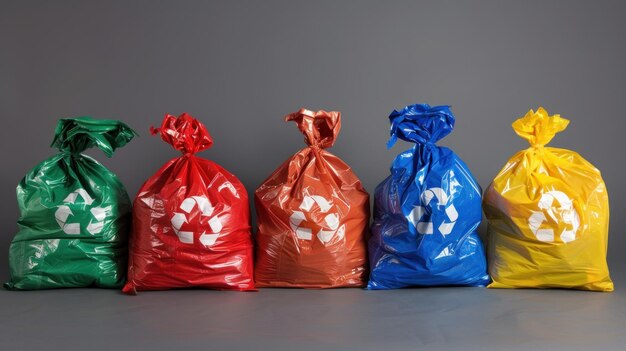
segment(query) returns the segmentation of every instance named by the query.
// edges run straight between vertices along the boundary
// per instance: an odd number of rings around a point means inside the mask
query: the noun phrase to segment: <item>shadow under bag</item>
[[[249,204],[246,189],[236,177],[212,161],[198,157],[194,154],[209,148],[213,142],[204,125],[186,113],[178,117],[166,115],[160,128],[152,130],[153,134],[159,133],[162,139],[183,154],[169,161],[143,184],[134,201],[133,214],[133,226],[130,241],[130,252],[128,274],[128,281],[122,291],[133,294],[142,290],[159,290],[177,288],[198,287],[225,290],[253,290],[253,249],[250,228]]]
[[[89,117],[59,119],[52,146],[59,148],[60,153],[40,163],[25,176],[17,187],[17,197],[21,215],[18,223],[19,231],[10,245],[9,258],[11,281],[5,284],[6,288],[24,290],[54,288],[85,287],[118,288],[123,285],[126,273],[127,251],[127,235],[130,228],[130,200],[124,186],[112,172],[92,158],[82,154],[86,149],[97,146],[110,158],[116,149],[127,143],[137,134],[125,124],[114,120],[96,120]]]
[[[374,218],[371,237],[369,241],[370,267],[371,271],[368,289],[389,289],[416,286],[452,285],[483,286],[490,282],[486,270],[486,261],[483,247],[476,231],[481,221],[481,189],[465,164],[452,150],[434,144],[452,131],[455,121],[454,117],[448,106],[431,107],[425,104],[410,105],[400,111],[393,111],[389,117],[391,124],[391,139],[387,147],[392,147],[398,138],[415,143],[414,147],[398,155],[392,163],[390,176],[377,186],[375,193]]]
[[[369,218],[369,196],[362,186],[360,181],[346,163],[325,150],[333,145],[341,127],[340,112],[312,111],[302,109],[285,117],[287,121],[295,121],[303,134],[308,145],[283,163],[255,192],[255,203],[258,216],[256,281],[257,287],[289,287],[312,288],[363,287],[366,271],[366,256],[365,239]]]

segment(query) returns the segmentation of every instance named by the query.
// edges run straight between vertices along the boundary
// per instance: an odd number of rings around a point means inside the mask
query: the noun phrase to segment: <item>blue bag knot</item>
[[[395,110],[389,115],[391,126],[390,133],[391,137],[387,145],[390,149],[399,138],[406,141],[424,144],[433,144],[447,135],[453,130],[455,122],[455,118],[448,105],[436,106],[432,107],[427,104],[416,104],[410,105],[399,111]]]

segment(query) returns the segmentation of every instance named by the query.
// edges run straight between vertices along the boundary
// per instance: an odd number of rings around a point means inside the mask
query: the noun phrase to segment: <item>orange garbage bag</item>
[[[366,255],[365,236],[369,221],[369,196],[350,167],[337,157],[325,150],[333,145],[341,127],[340,112],[312,111],[302,109],[285,117],[285,121],[295,121],[303,134],[308,145],[283,163],[255,192],[255,203],[258,219],[257,244],[257,257],[255,278],[257,287],[287,287],[310,288],[363,287],[366,276]]]

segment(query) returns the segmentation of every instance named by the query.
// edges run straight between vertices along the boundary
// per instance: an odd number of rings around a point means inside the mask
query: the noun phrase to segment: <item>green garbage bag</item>
[[[127,265],[127,234],[130,227],[131,202],[123,185],[115,175],[91,157],[81,154],[85,150],[96,145],[110,158],[115,149],[128,143],[137,133],[123,123],[113,120],[96,120],[89,117],[80,117],[59,120],[51,146],[59,149],[60,153],[40,163],[25,176],[17,187],[17,199],[21,214],[18,223],[19,230],[10,245],[9,258],[11,281],[5,284],[6,289],[23,290],[94,286],[106,288],[119,288],[124,284]]]

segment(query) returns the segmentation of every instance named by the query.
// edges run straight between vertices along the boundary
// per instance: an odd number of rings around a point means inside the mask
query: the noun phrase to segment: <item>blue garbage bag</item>
[[[413,286],[438,286],[443,285],[484,286],[489,282],[483,245],[477,233],[482,216],[481,205],[481,189],[464,162],[450,148],[434,145],[437,141],[449,134],[454,127],[455,119],[449,106],[430,106],[426,104],[408,106],[400,111],[393,111],[389,117],[391,124],[391,138],[387,147],[392,147],[399,138],[416,144],[412,148],[403,152],[396,157],[391,166],[391,175],[378,185],[375,192],[374,220],[371,237],[368,242],[371,268],[368,289],[389,289]]]

